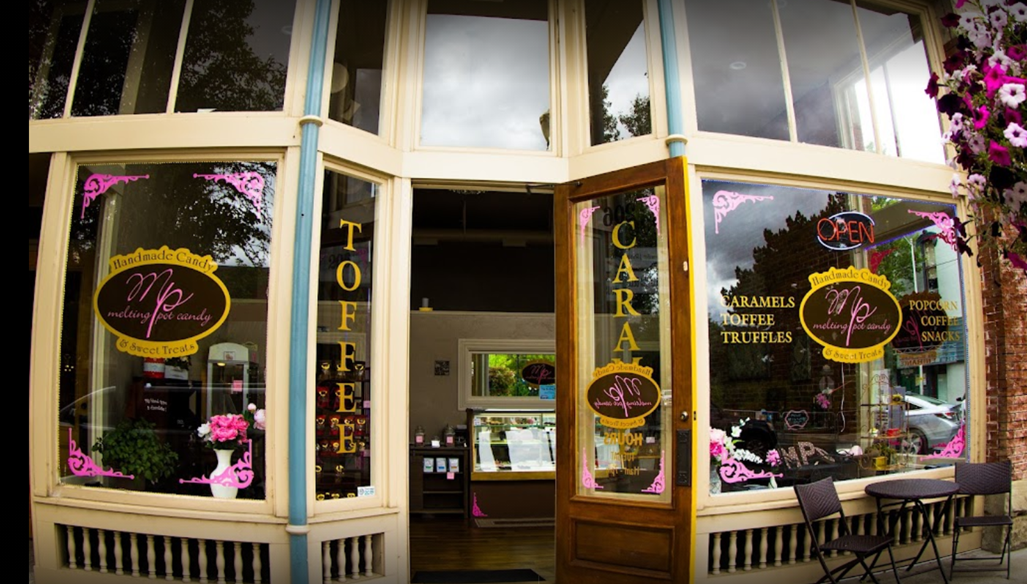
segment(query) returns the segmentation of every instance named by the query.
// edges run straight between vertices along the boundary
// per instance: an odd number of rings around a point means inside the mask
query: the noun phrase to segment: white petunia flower
[[[953,198],[958,198],[960,195],[960,189],[962,185],[961,178],[960,174],[953,174],[950,183],[949,188]]]
[[[964,117],[962,113],[956,112],[958,113],[953,114],[950,120],[950,128],[953,133],[957,134],[962,131],[963,125]]]
[[[1015,213],[1019,213],[1022,206],[1027,205],[1027,183],[1022,181],[1017,183],[1011,188],[1004,191],[1006,202]]]
[[[1018,2],[1007,8],[1010,15],[1012,15],[1015,20],[1019,22],[1027,22],[1027,5]]]
[[[1006,12],[1002,10],[996,10],[989,15],[989,19],[993,27],[998,30],[1002,30],[1008,22],[1008,16]]]
[[[981,134],[973,134],[968,137],[967,143],[970,150],[975,154],[979,154],[985,151],[986,144],[984,138]]]
[[[1027,97],[1025,93],[1025,88],[1023,84],[1015,83],[1006,83],[1001,86],[998,91],[1001,102],[1008,107],[1015,108],[1019,106]]]
[[[1027,147],[1027,130],[1026,130],[1015,122],[1011,122],[1005,130],[1004,133],[1005,137],[1009,140],[1011,145],[1021,148]]]
[[[986,180],[984,176],[975,172],[969,176],[967,180],[968,196],[974,198],[984,190],[986,184]]]

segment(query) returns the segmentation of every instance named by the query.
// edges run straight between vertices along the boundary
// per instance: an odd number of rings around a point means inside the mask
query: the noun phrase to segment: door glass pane
[[[74,57],[84,18],[84,3],[73,0],[36,0],[29,3],[29,82],[28,93],[29,119],[49,119],[63,116]]]
[[[267,316],[276,165],[272,162],[242,161],[82,165],[78,168],[65,282],[61,343],[62,367],[58,417],[62,483],[205,497],[228,495],[232,498],[263,499],[265,495]]]
[[[699,130],[784,140],[789,140],[787,112],[779,51],[770,2],[753,2],[749,0],[686,0],[686,11],[699,125]]]
[[[286,76],[296,0],[254,0],[250,2],[228,2],[217,0],[196,0],[191,15],[175,109],[180,112],[209,111],[278,111],[283,108]]]
[[[315,405],[315,443],[314,462],[316,499],[323,500],[369,496],[374,494],[371,478],[371,408],[374,402],[370,346],[372,331],[373,236],[375,231],[378,184],[332,171],[325,171],[323,209],[318,270],[317,340],[316,361],[318,366]]]
[[[663,186],[624,192],[575,205],[576,229],[577,332],[579,345],[577,447],[581,466],[577,469],[579,494],[642,500],[669,501],[669,490],[664,491],[664,479],[671,474],[671,392],[669,340],[670,323],[664,190]]]
[[[585,6],[590,112],[591,144],[596,145],[651,133],[650,101],[643,5],[642,1],[612,2],[605,0],[586,0]]]
[[[162,113],[166,111],[173,67],[185,4],[184,0],[167,1],[139,0],[126,2],[121,0],[98,0],[93,11],[73,100],[72,116],[92,116],[143,113]]]
[[[450,146],[536,150],[548,150],[550,97],[548,8],[546,0],[536,0],[500,3],[465,0],[429,0],[424,55],[422,110],[420,143],[424,146]]]
[[[369,2],[358,0],[342,0],[340,7],[333,66],[330,81],[329,118],[371,133],[378,133],[386,25],[386,2]]]

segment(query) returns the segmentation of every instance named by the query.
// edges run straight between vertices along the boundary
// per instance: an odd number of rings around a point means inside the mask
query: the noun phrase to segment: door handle
[[[689,413],[686,411],[682,411],[680,415],[680,420],[683,422],[687,422],[689,419]]]

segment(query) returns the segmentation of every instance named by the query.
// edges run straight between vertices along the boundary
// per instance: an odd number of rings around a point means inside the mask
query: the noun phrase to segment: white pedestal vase
[[[215,449],[215,453],[218,463],[216,467],[212,472],[209,478],[213,481],[215,481],[232,466],[232,458],[233,450],[229,449]],[[221,484],[211,483],[210,486],[212,494],[214,498],[229,499],[235,499],[238,492],[238,487],[232,486],[225,486]]]

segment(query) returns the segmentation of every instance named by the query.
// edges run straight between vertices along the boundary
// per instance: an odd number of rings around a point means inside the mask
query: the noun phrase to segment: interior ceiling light
[[[742,61],[735,61],[729,64],[729,68],[733,70],[738,71],[744,70],[747,66],[746,62]]]

